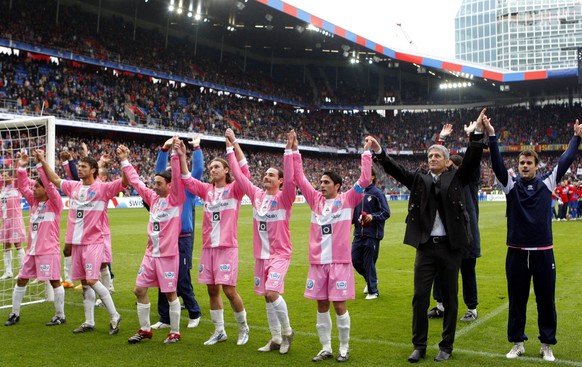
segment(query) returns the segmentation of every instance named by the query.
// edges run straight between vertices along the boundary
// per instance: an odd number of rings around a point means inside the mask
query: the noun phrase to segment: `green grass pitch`
[[[242,207],[239,222],[239,279],[237,288],[244,301],[251,330],[249,343],[244,346],[236,346],[237,329],[232,311],[224,295],[227,341],[213,346],[202,345],[214,330],[209,318],[207,290],[196,281],[201,239],[201,210],[197,210],[197,221],[193,259],[194,288],[203,312],[202,322],[197,329],[186,329],[187,313],[182,313],[182,341],[172,345],[162,344],[167,330],[154,331],[154,337],[137,345],[128,345],[127,340],[138,328],[135,297],[132,292],[138,267],[143,256],[147,237],[146,230],[147,212],[139,209],[109,210],[113,242],[115,285],[114,301],[123,318],[120,333],[115,336],[108,336],[108,315],[104,308],[95,309],[96,331],[75,336],[71,331],[84,321],[81,291],[66,290],[66,307],[67,324],[55,327],[44,326],[54,313],[52,302],[22,307],[20,322],[11,328],[0,326],[0,366],[158,366],[299,366],[312,365],[311,359],[321,349],[315,326],[316,302],[302,298],[308,268],[307,245],[309,222],[309,207],[300,203],[294,207],[291,222],[291,231],[294,248],[292,262],[286,279],[285,298],[289,308],[291,324],[295,331],[295,339],[289,355],[256,352],[269,339],[264,300],[252,292],[254,261],[252,254],[251,207]],[[411,351],[411,309],[414,249],[402,244],[406,202],[390,202],[392,214],[386,225],[386,236],[382,243],[378,262],[380,299],[364,301],[362,278],[356,274],[357,299],[347,302],[351,320],[350,364],[357,366],[407,366],[406,358]],[[459,322],[453,356],[447,364],[453,366],[528,366],[546,364],[539,356],[535,295],[531,293],[528,313],[526,355],[516,360],[506,360],[505,355],[512,345],[506,339],[507,303],[505,272],[505,203],[481,203],[480,223],[483,255],[477,262],[479,301],[479,319],[471,324]],[[553,223],[557,272],[558,344],[554,347],[555,365],[582,366],[582,323],[577,315],[582,309],[580,286],[582,278],[582,260],[580,254],[582,221],[572,222],[557,222]],[[420,364],[432,364],[438,349],[442,320],[430,320],[428,357]],[[152,303],[152,323],[157,321],[157,291],[149,290]],[[334,353],[338,347],[335,318],[332,314]],[[460,296],[459,318],[466,311]],[[10,310],[2,310],[2,318],[6,318]],[[334,359],[319,364],[336,364]]]

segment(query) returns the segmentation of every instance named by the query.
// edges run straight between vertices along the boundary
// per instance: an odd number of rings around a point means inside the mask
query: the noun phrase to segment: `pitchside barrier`
[[[143,202],[140,196],[129,196],[127,197],[119,197],[111,199],[108,204],[108,209],[125,208],[143,208]],[[505,201],[505,194],[479,194],[479,201]],[[409,199],[409,194],[403,194],[401,195],[386,195],[387,201],[405,201]],[[295,200],[295,204],[306,204],[305,198],[302,195],[298,195]],[[62,198],[65,210],[69,209],[69,200],[67,196]],[[251,205],[250,199],[245,195],[242,200],[241,205]],[[29,206],[26,200],[22,199],[22,206],[23,210],[28,210]],[[203,201],[196,197],[196,206],[203,206]]]

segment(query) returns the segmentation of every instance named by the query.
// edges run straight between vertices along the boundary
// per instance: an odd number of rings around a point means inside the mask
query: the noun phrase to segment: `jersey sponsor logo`
[[[277,272],[273,272],[269,274],[269,278],[275,280],[280,280],[281,278],[281,274]]]
[[[341,290],[347,289],[348,287],[348,282],[346,281],[337,281],[336,284],[336,289]]]
[[[199,273],[202,273],[204,270],[204,265],[202,264],[199,265],[199,271],[198,269]]]
[[[321,231],[322,235],[331,235],[332,233],[332,225],[330,224],[326,224],[328,225],[322,225],[321,227]]]
[[[311,279],[307,279],[306,285],[306,289],[309,290],[313,290],[314,288],[314,281]]]
[[[76,218],[78,219],[82,219],[84,216],[84,211],[80,210],[77,210],[76,213]]]
[[[164,278],[167,279],[174,279],[175,277],[175,272],[171,272],[172,271],[168,272],[164,272]]]
[[[213,222],[217,222],[220,221],[220,212],[213,212],[212,215],[212,220]]]
[[[40,265],[40,270],[43,272],[49,272],[50,270],[50,265]]]
[[[32,231],[37,231],[39,226],[38,223],[33,223],[32,227]]]
[[[229,264],[220,264],[219,269],[222,272],[230,272],[231,270],[231,265]]]
[[[160,230],[160,223],[158,222],[153,222],[152,225],[152,230],[155,232],[159,232]]]
[[[267,223],[265,222],[259,222],[258,230],[263,232],[267,231]]]
[[[255,287],[259,287],[261,283],[260,278],[255,276],[254,279],[254,283]]]

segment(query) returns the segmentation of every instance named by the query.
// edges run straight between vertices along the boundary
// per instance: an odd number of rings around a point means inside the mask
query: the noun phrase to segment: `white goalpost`
[[[0,191],[0,204],[4,204],[9,195],[14,195],[14,190],[16,186],[15,162],[19,153],[25,152],[30,155],[31,149],[41,149],[45,151],[47,161],[53,170],[55,166],[55,119],[52,115],[44,117],[26,117],[8,120],[0,120],[0,173],[2,177]],[[0,309],[12,307],[12,295],[20,265],[21,259],[13,243],[10,249],[6,249],[6,244],[9,239],[1,238],[3,256],[0,260],[0,276],[5,279],[0,279]],[[30,281],[22,305],[53,300],[53,292],[49,282],[40,282]],[[2,205],[0,212],[0,220],[3,226],[6,221],[12,220],[19,214],[6,210],[7,206]],[[22,214],[26,227],[28,237],[29,211],[29,206],[24,199],[21,199]],[[35,180],[38,176],[33,159],[28,169],[29,177]],[[27,246],[26,241],[20,244],[24,250]]]

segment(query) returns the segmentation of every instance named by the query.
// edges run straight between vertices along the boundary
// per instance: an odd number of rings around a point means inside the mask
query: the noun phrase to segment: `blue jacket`
[[[181,220],[181,233],[192,233],[194,226],[194,219],[193,215],[195,208],[196,196],[185,189],[186,199],[183,205]],[[192,176],[200,181],[204,168],[204,159],[202,151],[199,148],[193,151],[192,166]],[[155,172],[157,173],[166,170],[168,159],[168,151],[160,150],[157,157]]]
[[[373,238],[380,240],[384,238],[384,228],[385,222],[390,216],[390,210],[385,196],[379,188],[373,184],[370,184],[365,190],[364,196],[360,204],[355,207],[354,210],[352,223],[355,225],[354,230],[354,236],[356,237],[361,236]],[[368,227],[363,227],[360,223],[359,218],[363,211],[373,216],[373,220]]]

